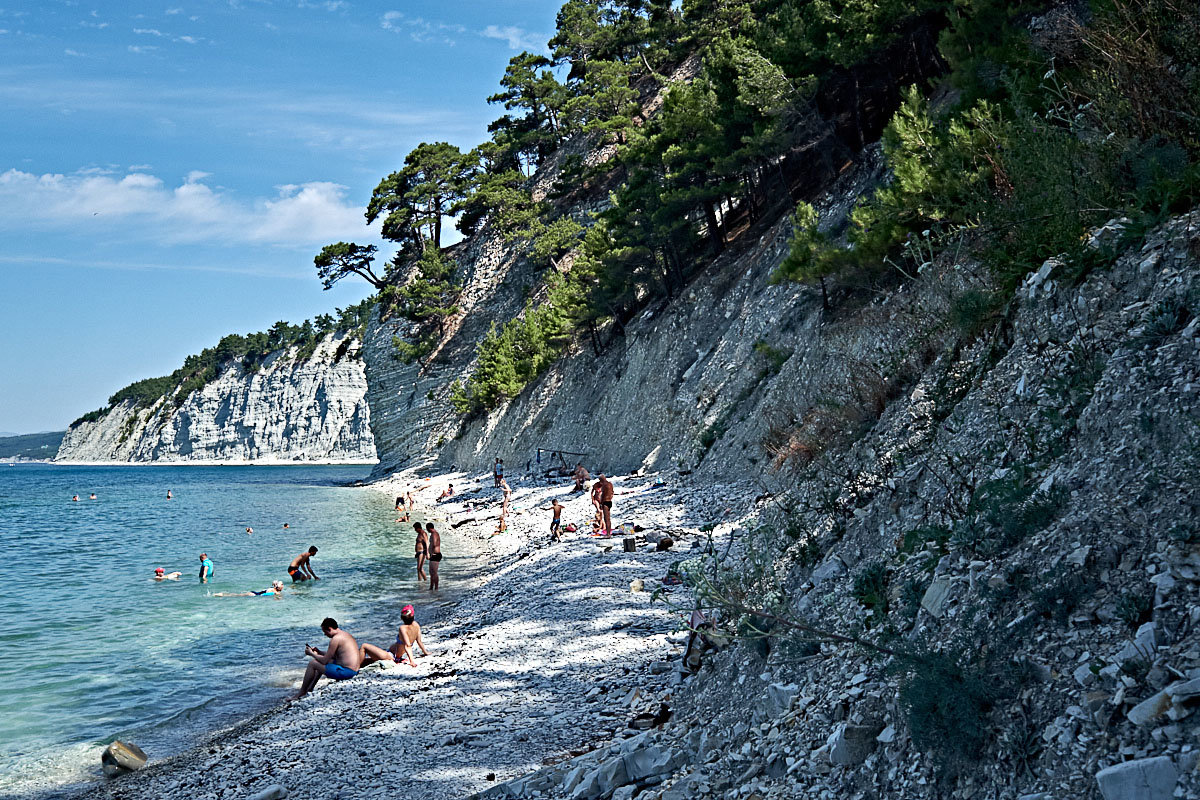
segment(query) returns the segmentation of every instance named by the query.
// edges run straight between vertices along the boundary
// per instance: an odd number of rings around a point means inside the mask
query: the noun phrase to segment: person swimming
[[[154,578],[156,581],[169,580],[179,580],[182,573],[177,571],[166,573],[163,567],[157,567],[154,572],[155,572]]]
[[[278,597],[282,595],[284,591],[283,581],[275,580],[267,590],[231,593],[225,592],[215,593],[211,595],[214,597],[228,597],[251,596],[274,596]]]

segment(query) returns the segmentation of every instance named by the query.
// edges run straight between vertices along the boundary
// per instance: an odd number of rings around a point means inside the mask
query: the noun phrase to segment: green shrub
[[[854,597],[861,604],[872,611],[875,620],[881,620],[887,615],[889,603],[888,598],[888,587],[889,577],[886,565],[882,562],[875,562],[868,565],[858,572],[854,579],[852,591]]]
[[[914,553],[925,548],[927,544],[931,542],[936,543],[938,552],[943,554],[947,551],[947,547],[953,532],[947,527],[940,525],[928,525],[918,527],[905,532],[900,542],[900,552],[910,554]]]
[[[1146,592],[1126,591],[1119,597],[1116,606],[1116,616],[1131,628],[1135,628],[1144,622],[1148,621],[1152,607],[1152,601]]]
[[[901,683],[899,697],[909,732],[916,747],[932,755],[942,772],[952,774],[975,763],[991,740],[990,717],[993,707],[1000,694],[997,681],[983,669],[962,665],[948,655],[928,652],[914,659],[901,662],[901,666],[911,670]]]
[[[764,358],[767,363],[767,370],[769,374],[777,374],[783,366],[791,357],[792,351],[788,349],[775,348],[768,344],[765,340],[760,339],[754,343],[753,349],[756,354]]]
[[[1005,305],[1004,295],[999,292],[974,289],[970,289],[956,296],[951,303],[950,316],[951,323],[964,341],[972,340],[993,327],[1000,319],[1000,311]]]
[[[1161,346],[1167,339],[1183,330],[1196,317],[1196,309],[1200,304],[1192,294],[1168,297],[1161,301],[1148,313],[1141,333],[1136,339],[1142,347],[1151,348]]]

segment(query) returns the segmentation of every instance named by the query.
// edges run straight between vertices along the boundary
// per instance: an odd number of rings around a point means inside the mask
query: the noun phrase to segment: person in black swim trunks
[[[432,523],[426,523],[426,528],[429,540],[428,544],[430,589],[436,591],[439,587],[439,567],[442,557],[440,535]]]
[[[287,570],[288,575],[291,577],[293,582],[302,582],[310,579],[315,580],[319,580],[319,578],[312,569],[310,561],[311,557],[318,552],[317,546],[311,546],[307,551],[303,552],[291,562]]]
[[[600,488],[599,503],[598,509],[601,513],[603,518],[602,525],[602,530],[611,534],[612,527],[611,518],[612,501],[615,493],[613,485],[607,478],[604,472],[600,472],[596,485]]]

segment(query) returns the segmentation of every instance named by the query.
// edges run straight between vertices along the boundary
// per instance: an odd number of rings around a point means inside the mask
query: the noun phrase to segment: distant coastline
[[[244,460],[240,459],[226,460],[207,459],[179,460],[129,461],[95,460],[57,460],[36,462],[67,466],[305,466],[309,465],[318,466],[356,466],[361,465],[372,466],[378,463],[378,459],[293,459],[270,458],[266,459]]]

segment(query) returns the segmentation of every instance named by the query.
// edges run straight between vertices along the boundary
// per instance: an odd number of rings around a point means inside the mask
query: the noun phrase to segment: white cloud
[[[177,15],[183,13],[183,8],[169,8],[164,12],[168,15]]]
[[[486,38],[495,39],[505,41],[512,50],[527,50],[537,52],[545,50],[545,43],[544,38],[516,26],[504,26],[488,25],[480,34]]]
[[[390,11],[385,13],[381,19],[381,27],[386,30],[407,35],[415,42],[439,42],[451,45],[456,43],[453,35],[460,35],[468,32],[463,25],[427,21],[421,17],[410,17],[399,11]]]
[[[150,53],[159,49],[157,46],[149,46],[131,45],[127,48],[129,52],[137,54],[143,54]]]
[[[85,54],[69,48],[64,50],[64,54],[69,56],[78,57],[85,57]]]
[[[104,29],[110,26],[108,22],[94,23],[86,21],[82,21],[79,23],[80,27],[99,29]]]
[[[162,32],[156,29],[133,28],[133,33],[141,35],[150,35],[158,37],[166,36]]]
[[[246,201],[219,187],[215,188],[203,181],[211,175],[198,170],[190,172],[182,183],[173,187],[148,172],[132,171],[120,176],[97,168],[72,174],[37,174],[11,169],[0,174],[0,229],[21,230],[25,229],[91,231],[97,236],[182,243],[221,241],[225,243],[295,246],[318,244],[333,240],[369,237],[360,206],[347,200],[346,187],[328,182],[311,182],[277,187],[277,195]]]
[[[348,3],[343,0],[325,0],[321,2],[312,2],[309,0],[299,0],[297,7],[303,9],[323,9],[330,12],[335,12],[349,7]]]
[[[193,45],[203,41],[203,37],[196,37],[185,35],[176,38],[175,41],[180,41],[189,44]]]

